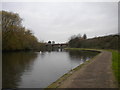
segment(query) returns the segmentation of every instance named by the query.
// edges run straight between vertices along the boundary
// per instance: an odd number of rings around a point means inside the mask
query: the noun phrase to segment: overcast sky
[[[23,24],[26,28],[31,29],[34,34],[40,41],[43,40],[46,42],[49,40],[54,41],[57,43],[67,42],[70,36],[75,34],[79,34],[83,35],[84,33],[87,34],[87,37],[90,38],[97,36],[101,36],[118,33],[118,3],[116,2],[92,2],[68,2],[25,2],[27,3],[23,2],[10,3],[6,2],[7,3],[2,3],[2,9],[7,11],[11,11],[19,14],[22,19],[23,17]]]

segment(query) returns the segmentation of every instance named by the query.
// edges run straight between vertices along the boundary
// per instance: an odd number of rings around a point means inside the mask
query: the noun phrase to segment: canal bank
[[[70,71],[66,74],[64,75],[55,82],[48,86],[48,88],[115,88],[117,87],[117,83],[113,74],[112,67],[111,69],[112,65],[112,56],[111,52],[99,50],[96,50],[102,52],[90,60],[81,65],[74,69]],[[85,50],[83,49],[78,49],[81,50]],[[93,49],[88,49],[91,50],[95,50]],[[75,50],[74,48],[73,50]],[[77,48],[76,50],[78,50]]]

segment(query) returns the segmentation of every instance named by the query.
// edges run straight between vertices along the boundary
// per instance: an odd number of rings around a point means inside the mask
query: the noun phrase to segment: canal
[[[7,52],[9,53],[4,52],[2,56],[2,80],[2,87],[5,88],[44,88],[51,84],[51,83],[55,81],[60,77],[72,69],[83,63],[93,57],[98,54],[98,52],[88,51],[78,51],[72,50],[68,51],[62,50],[59,50],[55,51],[37,52]]]

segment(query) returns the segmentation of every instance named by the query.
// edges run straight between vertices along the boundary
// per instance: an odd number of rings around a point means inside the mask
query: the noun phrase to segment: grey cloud
[[[22,18],[24,19],[23,24],[24,25],[28,28],[32,30],[39,40],[45,40],[43,41],[53,40],[57,42],[66,42],[71,35],[76,34],[82,34],[86,33],[87,34],[89,38],[96,36],[100,36],[108,34],[112,34],[117,33],[118,21],[118,4],[114,2],[108,2],[104,3],[96,2],[89,2],[83,3],[81,2],[77,3],[65,2],[61,3],[61,2],[58,3],[52,2],[47,3],[49,2],[44,3],[42,2],[37,3],[33,2],[35,3],[3,3],[3,9],[9,11],[11,11],[19,13]]]

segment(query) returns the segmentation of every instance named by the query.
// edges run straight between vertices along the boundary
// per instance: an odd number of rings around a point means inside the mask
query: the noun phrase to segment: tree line
[[[69,47],[76,48],[89,48],[104,49],[114,49],[118,50],[118,48],[120,52],[120,40],[119,42],[120,39],[120,35],[118,34],[105,36],[99,37],[95,37],[90,39],[84,38],[88,36],[85,34],[84,34],[82,38],[80,34],[79,35],[75,35],[71,37],[68,43],[69,43]]]
[[[26,29],[26,28],[22,26],[22,18],[20,18],[20,16],[16,13],[4,11],[0,11],[0,14],[2,14],[2,19],[1,17],[2,21],[2,49],[3,51],[7,51],[22,50],[30,50],[43,49],[43,46],[45,46],[44,43],[38,42],[37,38],[35,37],[31,31],[32,30]]]
[[[38,40],[33,34],[31,31],[32,30],[26,29],[27,28],[23,27],[22,22],[22,18],[20,18],[20,16],[16,13],[5,11],[0,11],[0,16],[1,14],[2,18],[0,18],[0,21],[2,21],[2,49],[3,51],[7,51],[24,50],[45,50],[46,48],[46,44],[38,41]],[[70,39],[68,43],[69,45],[69,47],[80,48],[90,48],[107,49],[114,49],[118,50],[120,47],[120,43],[119,43],[120,38],[120,34],[104,36],[102,37],[96,37],[91,39],[87,39],[87,35],[85,33],[82,37],[79,33],[78,35],[73,35]],[[52,43],[54,44],[55,42],[48,41],[48,43]],[[1,22],[0,24],[1,26]]]

